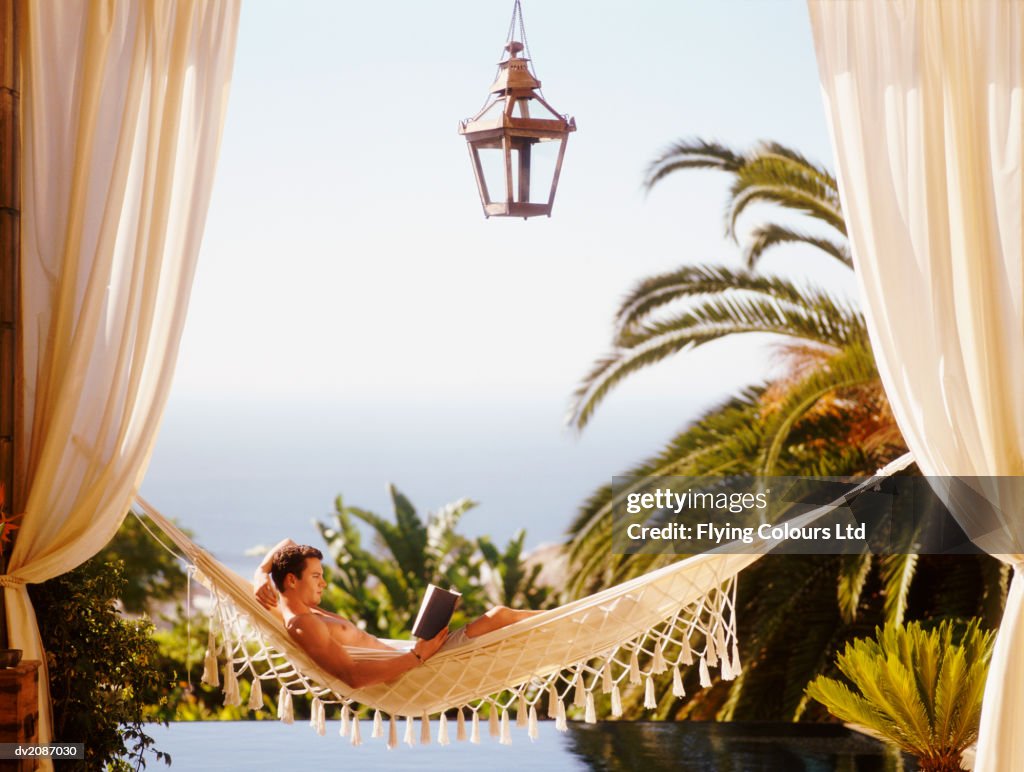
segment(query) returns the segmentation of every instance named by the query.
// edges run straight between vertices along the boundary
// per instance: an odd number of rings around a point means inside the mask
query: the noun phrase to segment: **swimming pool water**
[[[461,743],[439,746],[435,721],[431,745],[388,749],[381,740],[370,739],[371,723],[362,722],[363,745],[354,748],[347,738],[337,736],[338,722],[328,722],[328,733],[321,738],[307,726],[262,722],[180,722],[167,728],[156,726],[149,732],[156,740],[156,747],[171,754],[173,770],[195,771],[321,768],[355,770],[450,770],[454,771],[525,770],[532,772],[587,770],[658,772],[684,770],[695,772],[911,772],[917,766],[876,741],[834,725],[679,722],[604,722],[592,725],[572,723],[567,733],[557,733],[552,722],[542,722],[539,739],[531,742],[524,731],[513,729],[511,745],[503,746],[484,732],[481,744]],[[147,769],[159,769],[163,766],[150,759]],[[404,726],[399,727],[399,738],[404,737]]]

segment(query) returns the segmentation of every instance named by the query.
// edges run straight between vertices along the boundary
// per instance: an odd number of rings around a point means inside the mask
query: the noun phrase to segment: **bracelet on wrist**
[[[412,649],[411,652],[413,655],[417,660],[419,664],[422,664],[424,660],[423,659],[415,650],[416,649]]]

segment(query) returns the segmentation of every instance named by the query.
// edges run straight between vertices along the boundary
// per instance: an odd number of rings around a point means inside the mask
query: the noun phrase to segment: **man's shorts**
[[[449,634],[440,651],[445,651],[457,648],[468,644],[471,640],[466,631],[466,627],[464,626]]]

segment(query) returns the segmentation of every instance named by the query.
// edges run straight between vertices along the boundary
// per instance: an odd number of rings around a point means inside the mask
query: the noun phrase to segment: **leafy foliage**
[[[334,565],[326,577],[329,583],[321,601],[343,615],[359,620],[369,633],[382,637],[399,637],[410,628],[428,583],[453,588],[462,593],[462,602],[452,624],[459,625],[483,613],[495,602],[512,602],[520,607],[539,608],[553,601],[553,590],[539,583],[540,566],[527,566],[522,551],[525,533],[520,531],[502,551],[485,537],[474,541],[457,532],[459,521],[477,503],[463,498],[421,518],[412,503],[393,486],[389,486],[393,520],[363,509],[345,505],[341,496],[336,498],[333,524],[317,523]],[[376,544],[374,549],[365,548],[359,522],[372,529]]]
[[[838,668],[854,688],[836,679],[820,676],[807,687],[809,697],[822,702],[837,718],[866,726],[918,758],[922,770],[960,770],[960,754],[977,739],[985,681],[994,641],[994,633],[981,630],[978,620],[973,620],[957,635],[953,621],[947,620],[928,632],[916,621],[905,626],[892,624],[876,629],[876,639],[857,639],[848,644],[837,660]]]
[[[224,705],[224,693],[221,687],[211,687],[202,683],[203,656],[207,642],[208,620],[195,614],[189,621],[183,608],[178,605],[171,626],[153,632],[153,638],[159,649],[157,664],[163,676],[166,690],[157,701],[150,700],[146,707],[147,719],[162,721],[241,720],[267,720],[275,716],[278,687],[276,680],[264,680],[261,685],[264,698],[264,711],[250,711],[247,707],[251,685],[249,677],[238,680],[241,699],[240,706]]]
[[[170,756],[153,748],[154,740],[145,733],[145,703],[162,703],[161,691],[166,682],[158,666],[158,652],[149,621],[123,619],[115,606],[124,589],[125,579],[121,562],[105,563],[94,558],[75,570],[29,588],[47,655],[54,716],[54,737],[64,741],[85,742],[86,758],[80,762],[68,762],[68,769],[97,769],[132,770],[136,764],[144,765],[148,753],[170,765]]]
[[[247,679],[239,680],[243,707],[223,706],[223,691],[218,687],[210,687],[201,683],[202,657],[207,641],[208,619],[194,612],[190,620],[184,605],[187,577],[177,561],[131,513],[113,538],[91,562],[122,565],[123,578],[115,598],[128,614],[156,614],[161,603],[168,607],[159,615],[160,625],[156,630],[146,620],[138,623],[147,626],[157,651],[151,662],[160,674],[160,688],[140,696],[144,704],[143,714],[145,721],[229,720],[269,718],[272,714],[277,683],[264,682],[264,702],[272,712],[251,712],[246,709],[249,685]]]
[[[546,609],[554,600],[555,588],[541,582],[541,575],[544,567],[539,561],[527,562],[523,550],[526,533],[525,529],[519,529],[502,551],[487,536],[477,538],[477,545],[490,579],[484,578],[483,582],[490,604],[503,605],[516,608]]]
[[[96,557],[103,562],[120,560],[124,563],[125,583],[120,599],[125,610],[133,614],[152,612],[156,604],[177,599],[185,592],[187,577],[178,560],[154,540],[137,517],[129,513],[113,538]],[[188,529],[183,529],[188,536],[192,535]]]

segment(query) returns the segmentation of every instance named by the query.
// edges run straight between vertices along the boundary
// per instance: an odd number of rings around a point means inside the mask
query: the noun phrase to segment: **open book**
[[[441,631],[450,621],[461,597],[461,593],[454,590],[445,590],[430,583],[425,593],[422,602],[412,629],[412,635],[422,639],[431,639]]]

